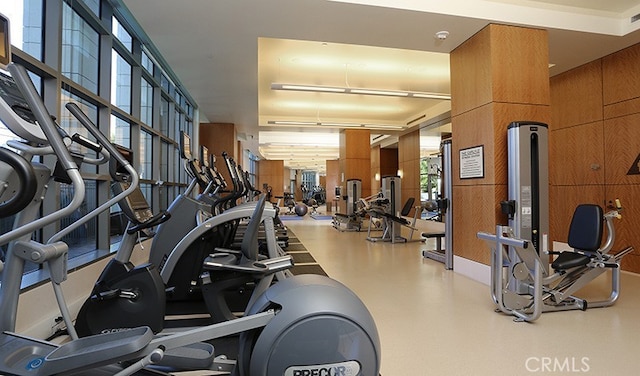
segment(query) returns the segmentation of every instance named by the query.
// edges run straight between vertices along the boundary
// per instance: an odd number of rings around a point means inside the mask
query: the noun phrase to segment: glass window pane
[[[42,39],[43,11],[42,0],[15,0],[11,1],[3,1],[0,12],[10,19],[11,44],[25,52],[40,60],[42,59]]]
[[[171,154],[170,145],[168,142],[162,141],[161,143],[160,168],[160,180],[165,181],[169,181],[169,157]]]
[[[144,69],[153,76],[154,70],[154,64],[153,62],[147,53],[143,49],[141,59],[141,64]]]
[[[91,139],[95,139],[89,133],[87,129],[67,110],[65,106],[67,102],[73,102],[77,104],[93,123],[97,125],[98,110],[96,105],[91,103],[64,89],[61,89],[61,118],[59,124],[70,136],[76,133]],[[96,158],[97,153],[88,149],[87,148],[76,143],[73,143],[70,149],[73,152],[79,153],[81,155],[86,155],[92,158]],[[95,165],[83,163],[80,169],[85,172],[95,173],[97,168]]]
[[[123,110],[129,113],[131,112],[131,92],[132,70],[131,65],[119,54],[114,50],[112,50],[112,61],[111,92],[111,103]]]
[[[151,184],[145,183],[140,183],[140,188],[142,192],[148,203],[152,206],[152,188]]]
[[[153,151],[152,142],[152,135],[142,129],[140,132],[140,168],[139,173],[141,179],[152,179],[152,155]]]
[[[112,32],[113,36],[117,38],[127,49],[128,51],[132,52],[132,38],[128,31],[125,29],[116,17],[112,17]]]
[[[141,107],[140,112],[140,120],[144,123],[150,126],[153,126],[153,122],[152,118],[153,112],[153,86],[143,77],[141,80],[141,94],[140,103]]]
[[[161,98],[160,119],[160,130],[164,135],[168,136],[169,134],[169,103],[167,99],[166,100],[164,96]]]
[[[173,139],[175,140],[179,140],[180,138],[180,130],[184,129],[182,125],[183,120],[182,113],[178,111],[177,106],[174,112],[174,125],[173,132],[174,130]],[[190,134],[188,135],[192,136],[194,135]]]
[[[100,0],[83,0],[83,1],[87,6],[90,10],[91,10],[98,16],[100,16]]]
[[[97,224],[96,218],[93,218],[60,239],[69,245],[69,258],[73,258],[95,250],[97,246],[96,238]],[[97,207],[97,186],[96,181],[90,180],[85,180],[85,198],[83,204],[72,214],[66,217],[61,220],[61,228],[63,229],[76,222],[82,217]],[[61,184],[60,189],[60,207],[66,207],[73,197],[74,189],[73,185]]]
[[[170,84],[168,79],[163,73],[161,76],[161,86],[168,94],[169,92]]]
[[[66,3],[63,3],[62,58],[62,74],[91,91],[97,94],[98,86],[99,37],[98,33],[84,20]]]
[[[110,122],[110,141],[113,143],[124,146],[124,147],[131,148],[131,143],[130,126],[129,122],[118,117],[112,114]]]

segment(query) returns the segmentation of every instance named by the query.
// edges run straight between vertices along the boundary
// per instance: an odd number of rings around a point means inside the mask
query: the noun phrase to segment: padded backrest
[[[405,204],[401,212],[401,216],[407,216],[410,212],[414,204],[415,200],[413,197],[410,197]]]
[[[256,206],[245,231],[241,245],[241,250],[244,258],[250,260],[254,261],[258,259],[259,250],[258,237],[260,224],[262,221],[262,217],[265,206],[266,196],[262,195],[257,202]]]
[[[601,245],[603,233],[603,211],[600,206],[592,204],[581,204],[575,209],[569,230],[568,241],[569,246],[575,249],[590,252],[596,251]]]

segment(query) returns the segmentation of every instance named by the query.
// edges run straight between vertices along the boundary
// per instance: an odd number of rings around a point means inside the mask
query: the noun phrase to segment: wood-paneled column
[[[452,111],[453,223],[454,228],[453,241],[454,255],[489,265],[490,257],[488,246],[476,238],[477,231],[495,232],[496,223],[506,223],[507,219],[500,211],[499,202],[507,199],[507,146],[506,139],[507,127],[510,122],[528,120],[549,123],[551,117],[549,88],[548,53],[548,36],[545,30],[492,24],[486,27],[454,50],[450,57],[452,104]],[[460,150],[477,146],[483,146],[484,176],[478,178],[460,179]]]
[[[407,200],[412,197],[415,201],[414,206],[419,204],[421,199],[420,196],[420,131],[417,130],[399,137],[398,146],[398,169],[402,178],[401,192],[402,203],[396,203],[396,207],[402,209]],[[411,209],[410,216],[414,216],[414,209]]]
[[[362,198],[371,195],[371,160],[370,131],[366,129],[345,129],[340,132],[340,144],[339,155],[341,178],[340,184],[343,188],[343,193],[346,188],[346,182],[350,179],[360,179],[362,182]],[[343,199],[341,202],[341,210],[347,210]]]
[[[224,151],[238,163],[243,164],[238,154],[238,146],[236,129],[234,123],[201,123],[199,127],[199,144],[207,147],[210,154],[215,154],[218,160],[216,164],[217,169],[222,173],[228,184],[231,184],[231,179],[227,169],[225,166],[221,156]]]

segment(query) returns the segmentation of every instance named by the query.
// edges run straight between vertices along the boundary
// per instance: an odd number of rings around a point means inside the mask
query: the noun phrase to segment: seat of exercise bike
[[[556,258],[552,264],[552,268],[557,271],[562,271],[580,266],[584,266],[590,262],[591,258],[583,254],[575,252],[567,251],[568,252],[563,252]]]

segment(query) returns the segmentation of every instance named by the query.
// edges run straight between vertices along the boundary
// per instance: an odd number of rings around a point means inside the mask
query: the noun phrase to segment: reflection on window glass
[[[149,204],[152,205],[152,188],[151,184],[145,183],[140,183],[140,188],[144,196]]]
[[[97,227],[97,220],[93,218],[72,231],[61,239],[64,242],[69,245],[69,258],[75,257],[92,251],[96,249],[97,245],[96,239]],[[63,229],[76,222],[85,215],[97,207],[97,186],[96,181],[90,180],[84,180],[85,184],[85,197],[82,205],[71,214],[61,220],[61,228]],[[61,184],[60,191],[60,207],[66,207],[72,199],[75,190],[73,185]]]
[[[140,169],[139,173],[141,179],[152,179],[152,155],[153,151],[152,144],[152,135],[142,129],[140,132]]]
[[[182,126],[184,119],[183,114],[179,111],[177,107],[176,106],[176,110],[174,112],[174,126],[173,130],[174,132],[173,139],[178,140],[180,139],[180,130],[184,130],[183,126]],[[193,137],[193,136],[190,132],[189,135]]]
[[[112,17],[112,32],[113,36],[117,38],[127,49],[128,51],[132,52],[132,37],[122,25],[116,17]]]
[[[143,49],[141,59],[141,64],[144,69],[150,74],[153,75],[154,73],[154,64],[153,62],[147,53]]]
[[[83,86],[94,93],[97,93],[98,83],[99,34],[85,21],[65,2],[63,3],[62,38],[62,73],[77,83]]]
[[[65,107],[66,103],[71,102],[75,102],[94,124],[97,125],[97,117],[98,113],[97,106],[62,88],[61,93],[61,117],[59,123],[60,126],[71,136],[76,133],[86,137],[90,139],[94,139],[87,130]],[[72,152],[76,152],[82,155],[86,155],[92,158],[96,158],[96,153],[76,143],[73,143],[70,149]],[[91,164],[83,163],[81,166],[81,171],[86,172],[95,173],[97,167]]]
[[[112,114],[110,120],[110,141],[116,144],[121,145],[127,148],[131,148],[130,131],[130,123]]]
[[[170,84],[168,79],[163,73],[161,76],[161,86],[168,94],[169,92]]]
[[[176,163],[174,167],[174,173],[175,181],[179,182],[180,183],[185,183],[186,178],[185,180],[184,176],[185,174],[183,168],[183,161],[181,158],[180,151],[178,147],[174,147],[174,160],[179,161],[179,163]]]
[[[164,96],[161,98],[160,115],[160,130],[163,134],[168,136],[169,134],[169,103],[167,99],[166,100]]]
[[[42,35],[43,16],[42,11],[42,0],[7,0],[1,2],[0,12],[10,19],[11,44],[17,47],[23,51],[42,61],[42,44],[43,40]]]
[[[131,65],[119,54],[114,49],[112,52],[112,65],[111,90],[111,103],[123,110],[129,113],[131,112],[131,71],[132,73]]]
[[[140,115],[140,120],[144,123],[150,126],[153,126],[153,122],[152,118],[153,112],[153,88],[151,84],[143,77],[141,80]]]
[[[168,142],[162,141],[161,144],[160,167],[160,180],[165,181],[169,181],[169,169],[170,149],[170,145]]]
[[[83,1],[88,7],[90,9],[98,16],[100,16],[100,0],[83,0]]]

